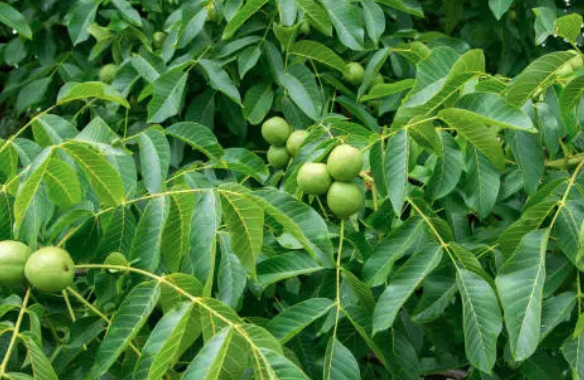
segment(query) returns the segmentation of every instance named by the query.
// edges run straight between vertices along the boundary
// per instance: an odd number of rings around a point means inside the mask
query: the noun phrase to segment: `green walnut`
[[[311,31],[310,25],[308,21],[305,20],[301,22],[300,27],[300,34],[306,36],[310,35]]]
[[[30,257],[25,266],[25,274],[26,278],[31,285],[42,292],[51,293],[60,292],[73,284],[75,272],[75,264],[67,251],[57,247],[44,247],[34,252]]]
[[[348,82],[355,86],[359,86],[363,82],[364,76],[365,71],[362,65],[356,62],[352,62],[347,65],[346,70],[344,74],[343,79]]]
[[[292,157],[297,156],[300,149],[306,138],[310,134],[306,131],[302,130],[298,130],[293,132],[289,137],[286,143],[286,148]]]
[[[378,73],[375,77],[372,83],[371,87],[373,87],[377,85],[383,84],[384,83],[384,79],[382,75]]]
[[[336,181],[349,182],[355,179],[359,174],[363,165],[363,159],[360,151],[356,148],[347,144],[343,144],[334,148],[329,156],[327,163],[327,167],[330,174]]]
[[[153,34],[153,45],[155,49],[161,49],[163,45],[166,38],[166,34],[164,32],[158,31]]]
[[[300,190],[306,194],[313,195],[321,195],[326,193],[331,186],[332,180],[328,172],[326,164],[320,163],[304,163],[300,169],[297,176],[297,183]]]
[[[267,155],[268,163],[275,168],[279,169],[285,167],[288,163],[290,159],[290,155],[285,147],[276,146],[272,145],[269,149]]]
[[[280,117],[272,117],[264,122],[262,126],[262,135],[266,141],[272,145],[277,146],[284,146],[286,142],[292,131],[290,125],[286,121],[286,120]]]
[[[333,182],[327,194],[327,203],[329,208],[333,213],[336,216],[340,219],[344,219],[349,217],[359,211],[362,205],[363,199],[361,191],[358,186],[352,183],[340,182]]]
[[[110,84],[112,83],[115,78],[117,74],[118,69],[117,65],[113,64],[108,64],[104,66],[103,66],[100,71],[100,80],[105,83]]]
[[[24,269],[31,252],[30,248],[21,242],[8,240],[0,242],[0,286],[16,286],[25,284],[25,278]]]

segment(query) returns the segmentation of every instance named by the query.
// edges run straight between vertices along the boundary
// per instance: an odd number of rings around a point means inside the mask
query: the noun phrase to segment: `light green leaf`
[[[35,161],[33,170],[20,189],[19,189],[14,202],[14,218],[17,228],[21,225],[26,215],[27,211],[33,202],[34,198],[40,190],[42,181],[47,171],[52,153],[52,150],[45,150]]]
[[[243,106],[243,114],[250,124],[255,125],[262,123],[270,109],[271,109],[274,98],[274,92],[271,87],[271,83],[267,85],[263,84],[259,84],[250,87],[245,96]]]
[[[230,345],[234,330],[230,327],[225,327],[212,338],[199,352],[187,368],[182,378],[184,380],[214,380],[218,379],[219,375],[227,354],[227,351]]]
[[[401,225],[388,234],[382,242],[377,246],[372,254],[363,266],[362,275],[369,286],[378,286],[384,284],[392,269],[395,262],[416,248],[419,241],[424,237],[424,224],[421,218],[414,217],[408,219]]]
[[[194,308],[194,303],[182,303],[165,314],[156,325],[152,331],[142,350],[142,354],[138,360],[134,372],[134,377],[147,380],[161,379],[172,364],[172,361],[181,346],[181,341],[186,332],[189,327],[188,323]]]
[[[540,7],[532,8],[532,11],[536,16],[534,24],[535,38],[536,45],[542,45],[548,38],[553,32],[554,27],[554,23],[557,17],[556,13],[556,9],[546,6],[542,6]]]
[[[239,172],[256,179],[262,183],[268,179],[269,175],[269,170],[264,161],[264,160],[254,153],[244,148],[227,148],[223,156],[213,164],[213,167],[219,168],[223,168],[237,172]]]
[[[188,75],[187,71],[184,74],[181,70],[175,69],[165,73],[156,79],[153,84],[153,96],[151,100],[148,104],[148,123],[160,123],[177,114],[181,112],[184,92]]]
[[[346,62],[331,49],[328,47],[316,41],[302,40],[293,44],[289,53],[317,61],[325,65],[327,65],[343,73],[346,71]]]
[[[89,37],[88,27],[94,22],[97,10],[101,2],[100,0],[78,0],[73,6],[69,14],[67,26],[70,37],[74,45],[76,45],[87,40]]]
[[[164,190],[164,184],[167,177],[170,164],[171,148],[164,134],[160,130],[154,129],[148,129],[140,134],[138,139],[142,177],[146,188],[150,194],[158,193]]]
[[[332,36],[333,31],[332,24],[329,17],[327,13],[320,4],[313,0],[297,0],[298,4],[303,11],[309,22],[311,26],[315,28],[328,37]]]
[[[238,88],[233,83],[230,77],[219,62],[205,59],[200,59],[199,64],[206,73],[209,79],[209,83],[211,87],[223,93],[234,102],[242,107],[241,98]],[[246,5],[254,1],[256,0],[251,0]]]
[[[308,254],[304,252],[289,252],[260,262],[257,267],[258,277],[260,283],[265,286],[290,278],[305,274],[313,273],[324,269]]]
[[[138,268],[152,272],[157,269],[160,261],[161,253],[162,235],[164,230],[164,226],[168,211],[168,202],[167,197],[158,197],[150,200],[141,216],[133,239],[129,257],[133,264]]]
[[[232,37],[235,33],[248,19],[262,8],[269,0],[247,0],[244,6],[240,8],[234,16],[229,21],[223,32],[222,39],[228,39]]]
[[[408,182],[410,145],[409,144],[409,134],[407,130],[403,129],[398,131],[389,138],[387,142],[384,165],[387,190],[394,210],[397,215],[400,215],[402,210],[404,201],[407,194]]]
[[[376,3],[372,0],[366,0],[361,3],[363,10],[363,14],[367,33],[376,46],[379,42],[379,39],[385,31],[386,25],[385,19],[385,15],[382,8]]]
[[[315,106],[315,105],[303,83],[299,80],[293,75],[287,73],[280,76],[279,79],[281,84],[287,91],[289,96],[304,113],[313,120],[317,119],[319,115]]]
[[[100,82],[85,82],[81,83],[73,82],[67,82],[60,90],[57,99],[57,104],[60,105],[76,100],[91,98],[95,98],[109,101],[117,103],[127,108],[131,107],[122,94],[113,87],[107,84]]]
[[[552,332],[555,327],[564,322],[569,318],[576,304],[577,296],[575,292],[567,292],[548,298],[543,302],[542,313],[541,331],[540,342],[541,342]]]
[[[564,88],[559,98],[559,105],[562,117],[563,120],[572,137],[576,134],[577,127],[580,123],[578,109],[577,105],[584,93],[584,75],[579,75],[568,83]]]
[[[581,15],[577,13],[571,13],[571,14],[561,17],[555,20],[554,25],[554,33],[558,36],[564,38],[572,44],[576,44],[577,39],[581,33],[582,23],[583,25],[583,19]]]
[[[178,272],[180,268],[180,264],[187,255],[190,249],[190,238],[191,224],[194,208],[194,193],[179,193],[169,196],[170,202],[168,216],[166,220],[162,236],[161,249],[161,255],[166,266],[172,272]]]
[[[270,321],[265,327],[283,344],[287,342],[309,325],[324,315],[334,306],[332,300],[321,298],[312,298],[298,303],[286,309]]]
[[[427,190],[432,199],[438,199],[444,197],[454,190],[460,179],[462,172],[462,152],[451,134],[446,132],[439,133],[441,139],[442,153],[438,159],[435,166],[431,177],[427,185]]]
[[[502,16],[506,13],[512,4],[514,0],[489,0],[489,6],[494,15],[497,20],[500,20]]]
[[[165,130],[166,134],[183,141],[195,149],[200,151],[208,157],[211,158],[218,158],[224,154],[224,150],[219,144],[216,137],[210,129],[200,124],[192,122],[180,122],[174,124]]]
[[[523,176],[524,184],[525,189],[528,195],[533,195],[539,186],[542,177],[544,173],[544,159],[539,136],[521,131],[512,131],[508,130],[505,134],[507,142],[520,169]]]
[[[356,7],[347,0],[321,0],[327,10],[333,25],[341,42],[350,49],[358,51],[363,50],[364,40],[364,30],[359,17]]]
[[[489,159],[495,166],[498,170],[503,171],[505,166],[505,158],[494,129],[485,127],[482,123],[478,122],[472,117],[471,112],[460,109],[445,109],[439,113],[438,117],[446,123],[457,130],[458,133]]]
[[[15,9],[11,6],[5,3],[0,3],[0,22],[12,29],[15,30],[29,40],[32,39],[32,32],[29,25],[27,21],[22,14]]]
[[[578,338],[570,337],[565,341],[561,348],[564,357],[569,364],[572,370],[572,380],[584,380],[584,334],[581,334]]]
[[[473,147],[467,148],[466,163],[466,173],[467,171],[465,191],[467,195],[466,199],[469,206],[477,212],[481,218],[486,218],[495,206],[499,193],[501,184],[500,181],[500,173],[497,169],[483,154]]]
[[[27,355],[32,368],[35,380],[59,380],[54,370],[50,360],[46,357],[42,347],[37,342],[30,332],[25,332],[19,335],[27,349]]]
[[[488,283],[475,273],[459,268],[457,276],[457,284],[461,295],[463,308],[463,325],[465,336],[465,349],[467,356],[472,364],[485,373],[491,373],[497,357],[497,339],[502,329],[502,320],[497,298],[494,291]]]
[[[408,259],[400,268],[391,279],[388,286],[381,295],[373,313],[373,332],[376,333],[390,328],[393,324],[402,306],[413,293],[421,284],[426,276],[438,265],[442,257],[442,247],[435,245],[430,245]]]
[[[264,216],[263,209],[249,196],[237,187],[227,185],[220,188],[221,201],[224,217],[224,221],[231,235],[232,247],[244,268],[251,273],[255,272],[257,258],[261,249],[263,241],[263,230]]]
[[[56,115],[50,114],[44,114],[34,120],[32,124],[32,128],[35,141],[42,147],[46,147],[52,145],[56,145],[74,137],[77,133],[77,131],[73,125],[68,121]]]
[[[534,353],[539,343],[540,337],[542,305],[542,297],[545,274],[545,258],[549,234],[548,230],[538,230],[525,235],[514,253],[505,263],[499,272],[495,280],[504,313],[506,329],[509,335],[509,340],[512,356],[517,361],[521,361],[526,359]]]
[[[221,258],[217,278],[217,288],[218,292],[217,297],[220,301],[233,308],[237,308],[246,286],[246,271],[241,265],[240,261],[234,253],[230,237],[225,234],[218,234],[221,251]]]
[[[131,342],[133,338],[137,335],[156,305],[160,295],[160,284],[157,282],[144,282],[136,287],[127,295],[115,314],[108,329],[108,331],[97,352],[94,364],[85,380],[91,380],[101,376],[110,368]]]
[[[82,196],[80,184],[75,171],[65,162],[55,158],[51,158],[48,165],[45,175],[43,177],[47,186],[49,196],[52,202],[63,209],[67,209],[73,205],[81,201]]]
[[[376,99],[390,96],[395,94],[400,93],[413,87],[414,83],[414,79],[405,79],[392,83],[384,83],[376,85],[370,89],[367,95],[363,95],[360,100],[363,102]]]
[[[357,361],[350,350],[343,345],[335,336],[332,336],[328,343],[324,359],[324,370],[323,379],[328,380],[361,380],[359,365]]]
[[[121,15],[129,22],[134,25],[138,27],[142,27],[142,21],[140,15],[131,5],[127,0],[112,0],[112,2],[116,8],[120,11]]]
[[[275,379],[288,380],[310,380],[302,370],[298,367],[291,361],[284,356],[277,352],[264,348],[260,348],[260,352],[261,352],[271,368],[271,372],[276,376],[269,376]]]
[[[555,52],[547,54],[535,60],[526,67],[514,80],[509,86],[506,95],[507,101],[512,105],[520,107],[537,93],[543,91],[551,84],[557,73],[565,64],[576,57],[576,53],[572,51],[564,51],[562,52]]]
[[[119,174],[103,156],[85,144],[71,140],[62,147],[76,162],[88,176],[92,188],[103,203],[107,206],[115,206],[121,203],[124,198],[124,185]]]
[[[380,3],[401,11],[411,14],[417,17],[423,18],[424,16],[423,10],[416,0],[374,0]]]
[[[488,125],[521,130],[529,132],[537,132],[529,116],[522,110],[508,103],[505,98],[500,95],[493,93],[471,93],[461,97],[457,102],[455,107],[470,111],[474,114],[468,117],[474,117],[477,121]]]

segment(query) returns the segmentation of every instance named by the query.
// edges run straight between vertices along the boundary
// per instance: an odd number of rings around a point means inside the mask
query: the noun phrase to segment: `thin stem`
[[[68,311],[73,322],[77,321],[76,320],[75,314],[70,302],[68,295],[66,291],[67,290],[62,290],[62,294],[64,298]]]
[[[27,306],[30,298],[31,293],[31,289],[27,288],[23,302],[15,325],[13,330],[13,334],[4,358],[0,367],[0,379],[6,374],[6,370],[12,351],[16,344],[23,318],[26,313]]]

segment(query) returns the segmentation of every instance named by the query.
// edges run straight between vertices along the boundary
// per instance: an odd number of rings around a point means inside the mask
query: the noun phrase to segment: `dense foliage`
[[[584,380],[584,135],[582,21],[577,3],[546,0],[24,0],[0,2],[0,271],[0,379],[122,379],[249,380],[463,379]]]

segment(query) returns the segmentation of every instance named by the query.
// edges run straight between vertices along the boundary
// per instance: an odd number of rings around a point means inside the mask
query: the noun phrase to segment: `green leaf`
[[[350,49],[358,51],[363,50],[364,40],[364,30],[355,6],[351,4],[349,0],[321,0],[327,10],[333,25],[341,42]]]
[[[467,172],[465,189],[467,204],[478,213],[481,218],[486,218],[495,206],[499,193],[501,184],[500,179],[500,173],[497,169],[483,154],[473,147],[467,148],[466,162]]]
[[[34,169],[19,190],[14,201],[14,218],[17,228],[19,228],[25,218],[27,211],[34,201],[35,197],[40,190],[42,181],[48,169],[50,158],[52,154],[52,150],[45,150],[35,161],[35,165]]]
[[[148,104],[148,123],[160,123],[177,114],[181,111],[184,93],[188,76],[188,72],[183,73],[180,69],[175,69],[165,73],[156,79],[153,84],[153,96],[151,100]]]
[[[150,194],[158,193],[164,190],[165,179],[167,178],[170,162],[170,157],[171,153],[170,146],[165,136],[160,130],[154,129],[148,129],[138,135],[138,142],[140,150],[140,154],[141,172],[145,186]]]
[[[387,329],[391,327],[401,308],[407,300],[421,284],[426,276],[438,265],[442,257],[442,247],[435,245],[430,245],[409,258],[400,268],[391,279],[388,286],[381,295],[373,313],[373,332],[376,333]]]
[[[424,235],[424,224],[421,218],[412,217],[408,219],[401,225],[392,231],[385,238],[376,248],[363,267],[362,276],[366,281],[369,286],[378,286],[384,284],[392,269],[395,262],[416,248],[417,245]]]
[[[489,6],[494,15],[497,20],[500,20],[504,14],[508,11],[513,2],[513,0],[489,0]]]
[[[95,98],[109,101],[117,103],[127,108],[131,107],[122,94],[113,87],[107,84],[100,82],[85,82],[81,83],[73,82],[67,82],[60,90],[57,99],[57,105],[61,105],[76,100],[91,98]]]
[[[30,332],[26,332],[19,335],[27,349],[27,354],[29,361],[32,366],[32,370],[34,375],[34,379],[41,380],[58,380],[58,377],[54,370],[50,360],[46,357],[42,347],[41,348]]]
[[[401,11],[411,14],[417,17],[423,18],[424,16],[423,10],[416,0],[374,0],[380,3]]]
[[[439,133],[441,139],[442,153],[438,159],[434,168],[432,176],[427,185],[427,189],[432,199],[438,199],[444,197],[454,190],[461,177],[462,171],[462,154],[457,144],[452,135],[446,132]]]
[[[19,12],[15,9],[9,5],[5,3],[0,3],[0,22],[12,29],[15,30],[29,40],[32,39],[32,32],[28,23],[24,16]]]
[[[520,109],[508,103],[505,98],[500,95],[493,93],[471,93],[461,97],[457,102],[455,107],[471,111],[473,115],[467,115],[476,119],[476,121],[493,126],[498,126],[502,128],[507,128],[521,130],[529,132],[537,132],[529,116]]]
[[[244,107],[243,112],[246,119],[250,124],[255,125],[262,123],[270,109],[271,109],[274,98],[274,92],[272,89],[270,84],[267,85],[263,84],[259,84],[251,87],[246,93],[244,100],[243,107]]]
[[[292,278],[300,275],[313,273],[324,269],[308,254],[304,252],[291,252],[289,253],[281,254],[275,257],[260,262],[257,266],[258,279],[260,283],[265,286],[281,281],[285,279]]]
[[[351,351],[347,348],[334,336],[329,341],[324,359],[324,370],[323,379],[328,380],[340,379],[347,380],[361,380],[359,366]]]
[[[324,264],[332,264],[332,258],[333,248],[329,236],[326,224],[322,217],[312,208],[304,203],[300,202],[288,194],[284,192],[269,188],[264,188],[253,193],[256,196],[255,201],[264,207],[266,212],[274,218],[279,224],[283,226],[284,230],[294,236],[310,254]]]
[[[457,283],[462,299],[464,322],[463,326],[465,335],[465,348],[466,354],[472,364],[485,373],[491,373],[496,361],[497,355],[497,339],[502,329],[502,320],[497,298],[494,291],[488,283],[479,276],[472,272],[459,268],[457,276]]]
[[[115,206],[120,204],[124,198],[124,186],[121,178],[119,174],[104,157],[85,144],[78,142],[70,141],[63,146],[63,149],[71,156],[87,175],[92,188],[103,203],[107,206]]]
[[[363,95],[360,100],[363,102],[390,96],[395,94],[400,93],[413,87],[414,83],[414,79],[406,79],[392,83],[384,83],[376,85],[370,89],[367,95]]]
[[[56,145],[74,137],[77,133],[77,131],[73,125],[68,121],[56,115],[50,114],[45,114],[33,121],[32,128],[35,141],[42,147],[46,147],[52,145]]]
[[[387,143],[384,163],[386,183],[389,196],[394,210],[397,215],[401,215],[402,208],[407,194],[408,185],[409,161],[410,150],[409,139],[409,133],[404,128],[395,133],[388,139]]]
[[[201,59],[198,64],[204,69],[209,79],[209,83],[211,87],[223,93],[234,102],[242,107],[241,98],[239,91],[232,81],[227,72],[223,69],[221,64],[216,61],[213,61],[205,59]],[[250,0],[246,5],[252,2],[257,0]]]
[[[129,257],[133,264],[138,268],[152,272],[156,270],[160,262],[161,252],[162,236],[168,211],[168,202],[167,197],[157,197],[149,201],[140,219],[133,239]]]
[[[180,348],[182,339],[186,332],[189,320],[193,311],[194,303],[182,303],[164,315],[156,325],[151,333],[142,350],[142,354],[138,360],[134,372],[134,377],[142,379],[152,380],[162,378],[172,364],[173,359]]]
[[[584,93],[584,75],[579,75],[569,82],[564,88],[559,98],[559,105],[562,117],[571,136],[576,134],[577,127],[580,123],[578,109],[577,105]]]
[[[112,2],[116,8],[120,11],[121,15],[129,22],[134,25],[138,27],[142,27],[142,21],[140,15],[131,5],[127,0],[112,0]]]
[[[190,20],[183,20],[183,28],[181,32],[178,43],[178,47],[181,48],[187,47],[203,30],[206,20],[207,22],[208,12],[206,8],[201,8],[198,12],[193,14]]]
[[[255,272],[257,258],[261,249],[263,241],[263,231],[264,215],[263,210],[252,198],[241,192],[237,188],[226,186],[220,189],[221,201],[224,217],[224,221],[230,233],[232,242],[232,247],[244,268],[251,273]]]
[[[227,354],[227,351],[230,345],[234,330],[230,327],[226,327],[216,334],[199,352],[187,368],[182,378],[184,380],[214,380],[218,379],[219,375]]]
[[[577,13],[571,13],[571,14],[561,17],[555,20],[554,25],[554,33],[560,37],[564,38],[572,44],[576,44],[577,39],[580,35],[583,22],[583,19],[581,15]]]
[[[291,380],[310,380],[303,371],[299,368],[291,361],[279,353],[265,348],[260,348],[260,351],[269,364],[271,368],[271,372],[275,375],[274,379]]]
[[[322,298],[312,298],[298,303],[286,309],[270,321],[266,326],[267,330],[279,340],[281,344],[285,344],[309,325],[326,314],[334,305],[331,300]]]
[[[385,47],[375,52],[371,57],[365,68],[364,78],[358,90],[357,97],[360,100],[364,94],[369,88],[379,74],[380,69],[382,68],[386,61],[392,51],[392,48]]]
[[[75,171],[65,162],[55,158],[51,158],[48,165],[46,172],[43,178],[44,179],[48,189],[48,194],[52,202],[62,209],[67,209],[82,200],[81,187]]]
[[[18,112],[23,112],[28,108],[43,101],[46,95],[47,90],[52,81],[53,77],[49,75],[48,77],[36,80],[23,87],[19,92],[16,103],[16,108]],[[0,3],[0,9],[2,4]]]
[[[68,31],[73,44],[76,45],[87,40],[89,37],[88,27],[94,22],[97,10],[101,2],[100,0],[81,0],[76,2],[70,12],[67,24]]]
[[[495,280],[504,313],[506,329],[509,335],[510,346],[513,357],[516,361],[523,361],[534,353],[539,343],[540,337],[542,305],[542,295],[545,276],[545,258],[549,234],[548,230],[538,230],[525,235],[514,253],[505,263],[499,272]]]
[[[180,193],[169,196],[170,201],[169,210],[162,235],[161,250],[161,255],[167,268],[173,272],[178,272],[180,268],[180,264],[187,255],[190,249],[190,241],[191,225],[194,208],[194,194],[190,193]]]
[[[198,150],[204,154],[209,158],[216,158],[220,157],[224,154],[224,150],[218,142],[217,139],[211,130],[203,125],[192,122],[180,122],[174,124],[165,130],[165,133],[186,143],[196,150]]]
[[[556,327],[567,320],[570,316],[573,310],[577,300],[576,294],[573,292],[566,292],[555,296],[548,298],[543,302],[542,313],[541,331],[540,342],[542,342],[552,331]]]
[[[311,26],[315,28],[328,37],[332,36],[333,30],[331,21],[327,13],[320,4],[313,0],[297,0],[299,7],[304,11],[304,15],[306,16]]]
[[[248,19],[262,8],[269,0],[248,0],[243,7],[242,6],[228,23],[223,32],[222,38],[227,39],[231,38],[235,33]]]
[[[227,148],[221,159],[214,163],[212,167],[223,168],[237,172],[239,172],[256,179],[261,183],[263,183],[269,178],[269,170],[264,161],[264,160],[254,153],[244,148]]]
[[[584,379],[584,334],[582,334],[576,338],[570,337],[565,341],[561,348],[564,357],[569,364],[572,370],[572,380],[580,380]]]
[[[279,15],[283,25],[288,26],[288,27],[293,25],[295,21],[298,11],[297,7],[296,0],[277,0],[277,6]]]
[[[528,195],[533,195],[539,186],[542,177],[544,173],[544,159],[540,141],[537,135],[519,131],[506,131],[505,137],[519,167],[523,175],[524,185],[526,191]]]
[[[377,45],[386,28],[385,15],[382,8],[376,3],[372,0],[366,0],[361,3],[363,10],[363,14],[367,33],[376,46]]]
[[[347,63],[331,49],[328,47],[316,41],[302,40],[293,44],[290,50],[290,53],[296,55],[317,61],[325,65],[327,65],[337,70],[343,74],[346,70]]]
[[[499,171],[503,171],[505,166],[505,158],[494,129],[485,127],[482,123],[478,122],[471,116],[469,111],[458,109],[445,109],[439,113],[438,117],[452,127],[487,158],[492,162]]]
[[[133,338],[137,335],[156,305],[160,295],[160,284],[157,282],[144,282],[133,289],[125,298],[121,305],[116,312],[112,320],[107,333],[96,354],[94,363],[89,373],[86,377],[87,380],[93,379],[101,376],[110,368],[131,342]]]
[[[554,27],[554,23],[557,17],[556,11],[557,10],[547,6],[542,6],[540,7],[532,8],[532,11],[536,16],[534,24],[535,38],[536,45],[543,45],[550,35],[552,35]]]
[[[296,105],[309,117],[313,120],[316,120],[319,116],[319,112],[316,108],[315,105],[303,83],[293,75],[287,73],[279,77],[280,82]]]
[[[506,95],[507,101],[512,105],[520,107],[537,93],[546,89],[552,82],[558,71],[564,65],[575,57],[576,53],[572,51],[566,51],[564,52],[555,52],[547,54],[535,60],[526,67],[515,79],[508,88]]]
[[[232,308],[237,308],[246,286],[246,271],[241,265],[240,261],[234,253],[229,236],[224,234],[219,234],[219,239],[221,250],[221,258],[217,278],[217,285],[218,291],[217,298]]]

